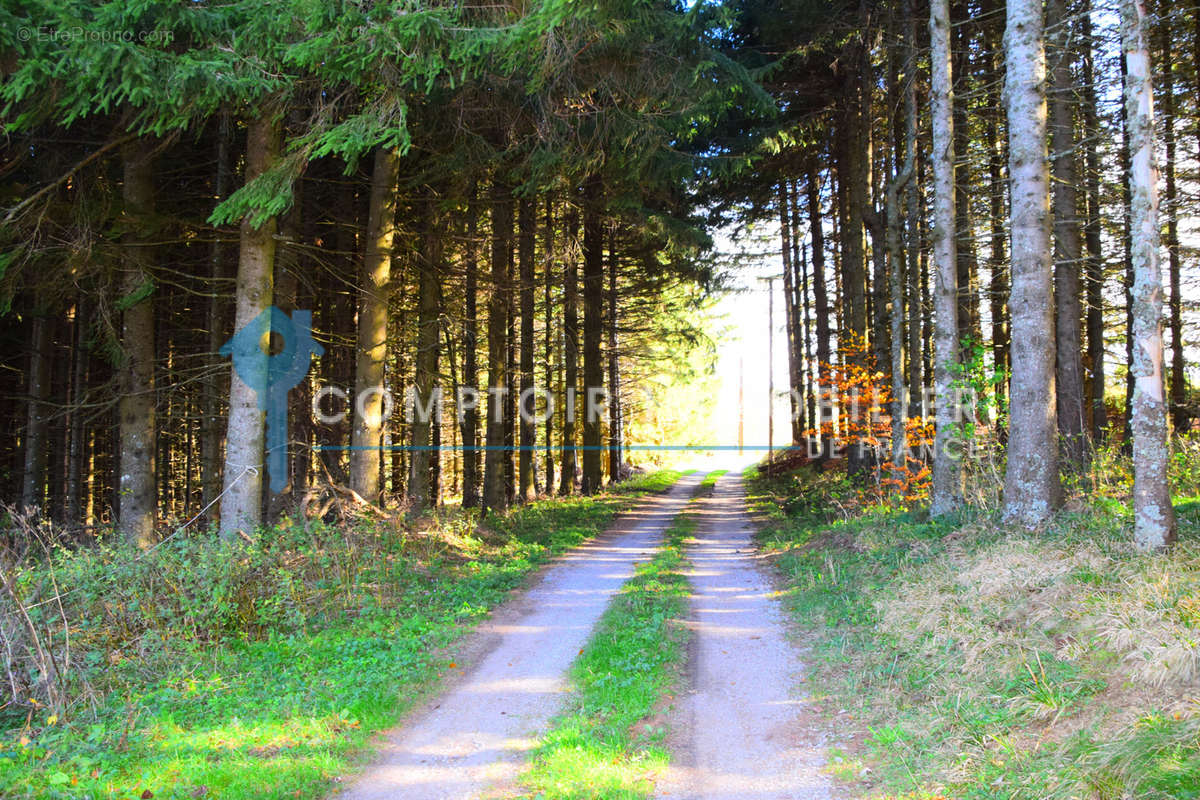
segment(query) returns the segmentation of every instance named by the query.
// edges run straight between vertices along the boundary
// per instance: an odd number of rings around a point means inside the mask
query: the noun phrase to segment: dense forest
[[[448,494],[497,510],[541,492],[590,493],[623,469],[622,440],[646,416],[643,396],[620,388],[698,342],[694,311],[714,277],[701,255],[707,241],[694,198],[695,164],[718,161],[699,131],[740,93],[766,114],[770,102],[716,39],[717,12],[636,4],[577,9],[570,3],[531,7],[300,3],[281,9],[249,3],[35,4],[6,6],[5,295],[5,335],[13,340],[5,393],[24,422],[5,435],[5,498],[83,531],[115,522],[130,539],[152,544],[162,521],[221,512],[225,532],[251,528],[287,501],[303,502],[314,484],[345,486],[365,501],[436,505]],[[271,492],[263,476],[264,412],[219,351],[231,335],[270,307],[311,311],[313,337],[325,354],[290,395],[285,479]],[[441,390],[452,407],[461,386],[484,395],[476,408],[464,401],[438,420],[403,413]],[[612,400],[594,414],[568,414],[566,394],[582,386],[609,388]],[[522,425],[517,400],[534,387],[559,401]]]
[[[796,445],[809,434],[874,441],[874,426],[844,412],[835,431],[815,416],[857,364],[885,374],[890,441],[912,445],[906,418],[932,417],[923,388],[947,399],[955,382],[987,384],[1008,451],[1007,492],[1012,513],[1036,524],[1055,508],[1059,468],[1084,469],[1093,445],[1108,438],[1141,443],[1139,495],[1163,507],[1164,409],[1177,430],[1191,427],[1185,344],[1186,202],[1195,192],[1197,32],[1193,7],[1164,4],[1153,16],[1079,4],[915,3],[517,4],[510,7],[397,3],[191,4],[10,3],[6,10],[4,278],[7,400],[14,423],[3,436],[4,497],[84,532],[115,522],[128,538],[152,544],[162,522],[218,513],[225,532],[252,527],[287,503],[312,501],[315,485],[347,487],[364,501],[436,505],[449,495],[496,510],[548,491],[591,493],[624,468],[624,446],[653,403],[627,389],[703,338],[695,311],[716,277],[705,254],[715,224],[778,224]],[[285,477],[272,492],[263,477],[265,412],[219,351],[229,337],[271,306],[310,311],[318,365],[289,395]],[[957,504],[957,459],[931,461],[934,510]],[[445,420],[411,415],[437,391],[450,400]],[[963,409],[935,402],[943,439]],[[1170,361],[1160,361],[1159,306],[1165,307]],[[605,388],[605,406],[582,413],[587,388]],[[849,447],[851,473],[883,460]],[[1165,510],[1145,536],[1165,543],[1171,526]],[[1160,238],[1168,283],[1157,279]],[[1159,205],[1156,163],[1165,164]]]
[[[962,739],[901,754],[904,769],[939,752],[985,754],[943,770],[937,788],[1001,767],[995,697],[1020,691],[1002,724],[1049,731],[1092,694],[1121,709],[1164,708],[1156,727],[1110,725],[1060,786],[1092,783],[1092,797],[1195,796],[1200,717],[1162,699],[1200,674],[1194,535],[1196,376],[1200,174],[1200,7],[1189,0],[532,0],[480,3],[385,0],[6,0],[0,10],[0,409],[11,422],[0,433],[0,791],[33,797],[143,796],[321,797],[380,732],[459,667],[448,648],[552,557],[611,528],[644,496],[657,537],[612,555],[615,587],[580,590],[561,615],[583,614],[546,675],[575,668],[623,687],[653,683],[627,711],[602,692],[575,710],[609,725],[588,783],[614,764],[643,765],[642,738],[686,669],[687,560],[713,559],[692,578],[719,603],[759,598],[724,655],[785,634],[749,635],[775,601],[769,587],[731,593],[710,584],[742,554],[775,548],[795,615],[859,671],[831,704],[873,704],[875,748],[915,708]],[[719,445],[701,421],[712,414],[721,331],[713,305],[762,264],[748,242],[768,241],[773,334],[786,352],[785,439],[744,481],[657,470],[674,450]],[[768,660],[737,683],[781,693],[761,708],[790,708],[790,666]],[[1083,724],[1030,745],[1048,771],[1070,760],[1038,749],[1082,742]],[[1130,794],[1138,772],[1193,794]],[[980,629],[946,616],[977,588]],[[1102,694],[1115,685],[1154,688],[1135,702]],[[1153,770],[1116,754],[1118,739],[1139,747]],[[543,749],[529,780],[555,784]],[[752,764],[792,763],[731,746]],[[597,624],[619,657],[586,639]],[[592,788],[570,797],[647,796]],[[1036,788],[1011,797],[1083,797]],[[719,538],[728,562],[695,542]],[[747,509],[756,509],[763,533],[750,538]]]

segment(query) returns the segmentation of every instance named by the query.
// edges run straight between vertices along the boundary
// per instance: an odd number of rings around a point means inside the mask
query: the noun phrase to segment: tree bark
[[[789,216],[789,196],[787,180],[781,180],[778,188],[781,242],[782,272],[785,306],[785,327],[788,363],[789,387],[791,422],[791,445],[797,445],[800,441],[802,429],[801,420],[801,411],[798,394],[801,388],[798,348],[800,332],[798,328],[795,299],[795,276],[796,268],[793,262],[792,232]]]
[[[820,177],[817,159],[810,155],[807,166],[807,199],[812,247],[812,274],[816,339],[816,371],[818,387],[817,418],[812,420],[812,425],[821,441],[821,461],[827,459],[829,452],[829,437],[822,433],[824,411],[829,405],[831,388],[828,383],[827,372],[831,365],[830,340],[830,310],[825,275],[824,235],[820,199]]]
[[[1132,412],[1134,483],[1134,540],[1141,549],[1160,549],[1173,544],[1176,534],[1176,518],[1171,502],[1168,475],[1167,411],[1164,393],[1162,325],[1162,285],[1159,258],[1160,233],[1158,220],[1157,171],[1155,157],[1153,95],[1146,13],[1142,0],[1123,0],[1120,7],[1122,48],[1127,66],[1124,95],[1131,160],[1130,178],[1132,247],[1135,280],[1133,287],[1133,319],[1134,359],[1130,369],[1135,378]]]
[[[400,155],[393,149],[380,147],[376,150],[371,180],[365,250],[359,284],[356,353],[355,388],[350,465],[350,487],[371,502],[381,504],[383,499],[381,475],[384,424],[384,398],[382,392],[387,354],[388,309],[392,251],[395,229],[396,195]]]
[[[563,418],[560,495],[569,495],[575,492],[576,450],[575,445],[576,431],[578,372],[578,318],[577,314],[578,292],[578,216],[573,209],[568,211],[565,219],[563,326],[564,405]]]
[[[922,416],[921,399],[924,382],[922,351],[922,319],[924,314],[922,292],[922,248],[920,224],[923,214],[922,185],[915,173],[907,185],[905,206],[906,216],[905,246],[907,259],[908,388],[910,415]],[[905,68],[907,85],[905,93],[905,146],[917,169],[921,167],[917,87],[918,79],[918,21],[914,0],[905,0],[906,53]]]
[[[488,307],[488,388],[486,428],[486,448],[484,459],[483,505],[485,510],[503,511],[507,506],[504,445],[507,380],[506,342],[510,300],[510,289],[507,278],[507,268],[512,230],[512,202],[508,187],[498,180],[493,180],[491,210],[492,215],[491,290]]]
[[[1012,319],[1012,377],[1009,438],[1004,494],[1004,518],[1029,528],[1041,524],[1053,514],[1061,502],[1055,415],[1054,311],[1050,241],[1050,199],[1046,141],[1046,62],[1043,35],[1043,12],[1040,0],[1009,0],[1007,5],[1005,98],[1008,118],[1009,166],[1011,192],[1012,282],[1009,305]]]
[[[1171,49],[1171,16],[1169,12],[1160,15],[1158,25],[1162,58],[1163,134],[1165,149],[1165,184],[1166,244],[1170,290],[1169,308],[1171,335],[1170,415],[1177,432],[1185,432],[1190,426],[1190,414],[1187,408],[1186,374],[1182,333],[1182,311],[1180,245],[1178,227],[1178,196],[1176,176],[1176,159],[1174,61]]]
[[[1132,222],[1131,169],[1131,152],[1130,131],[1126,104],[1122,102],[1120,112],[1122,139],[1119,156],[1122,181],[1123,235],[1122,239],[1124,252],[1125,324],[1126,334],[1125,340],[1126,362],[1125,399],[1123,420],[1122,451],[1132,455],[1132,418],[1134,387],[1134,302],[1133,295],[1135,278],[1132,242],[1133,234]],[[1120,60],[1120,69],[1123,87],[1128,81],[1128,71],[1125,53],[1122,49]]]
[[[24,435],[24,461],[21,503],[23,508],[43,511],[45,488],[45,471],[47,459],[46,422],[48,411],[46,403],[50,393],[50,374],[52,322],[43,308],[37,307],[32,314],[30,340],[31,347],[26,385],[26,425]]]
[[[608,439],[609,473],[610,482],[619,480],[621,471],[623,442],[622,419],[622,409],[620,397],[620,376],[618,322],[618,281],[619,263],[617,254],[615,226],[610,233],[608,255],[607,327],[607,353],[608,381],[610,393],[609,404],[609,435]]]
[[[893,470],[898,474],[907,468],[907,416],[906,412],[908,390],[905,384],[905,365],[904,361],[905,323],[903,257],[901,246],[901,193],[915,173],[915,123],[909,123],[907,138],[908,145],[903,166],[886,189],[887,218],[886,223],[888,274],[890,302],[890,348],[892,405],[891,414],[892,460]],[[908,93],[916,92],[914,85],[910,82]],[[915,110],[915,98],[909,105]],[[909,52],[914,49],[910,43]]]
[[[436,422],[432,414],[437,414],[439,410],[432,400],[438,379],[439,329],[440,325],[439,274],[444,267],[442,256],[442,242],[434,205],[437,199],[432,195],[423,200],[428,206],[421,215],[424,222],[423,243],[417,260],[418,272],[417,319],[413,413],[411,425],[413,446],[409,464],[407,496],[410,507],[422,510],[430,505],[434,489],[431,479],[431,465],[435,460],[431,435]]]
[[[249,532],[261,523],[262,476],[265,470],[264,457],[265,414],[259,408],[256,392],[243,381],[234,369],[231,377],[223,492],[220,517],[220,531],[223,539],[232,540],[239,531]],[[247,215],[241,223],[234,331],[241,330],[273,303],[273,269],[276,247],[275,237],[277,226],[275,218],[270,218],[255,228]],[[280,132],[278,124],[267,113],[263,116],[252,120],[248,123],[245,180],[249,182],[265,172],[278,157]]]
[[[504,485],[507,505],[512,506],[517,498],[516,483],[518,479],[516,455],[518,415],[519,373],[517,347],[518,343],[516,289],[517,280],[514,245],[512,230],[512,214],[515,206],[510,201],[506,245],[506,283],[508,295],[506,333],[505,367],[506,383],[504,422]]]
[[[1074,58],[1071,23],[1064,0],[1047,0],[1046,16],[1052,35],[1049,45],[1052,61],[1049,103],[1053,190],[1054,285],[1056,361],[1056,415],[1064,459],[1074,469],[1083,468],[1088,451],[1085,433],[1079,274],[1081,259],[1081,232],[1078,208],[1075,128],[1074,123],[1072,62]]]
[[[978,343],[981,337],[978,290],[978,262],[975,243],[970,200],[972,192],[972,164],[969,153],[970,133],[968,125],[970,89],[967,83],[971,74],[971,64],[973,24],[966,0],[953,0],[951,8],[952,32],[952,79],[958,83],[953,96],[954,154],[955,164],[956,254],[958,313],[958,337],[960,344],[966,339]],[[969,357],[965,349],[962,357]]]
[[[465,264],[465,314],[463,326],[463,347],[464,351],[462,385],[470,389],[477,389],[478,383],[477,345],[478,337],[478,221],[477,184],[473,183],[468,196],[467,209]],[[462,503],[465,508],[477,507],[481,503],[479,480],[480,459],[477,447],[479,424],[478,397],[475,402],[464,409],[456,409],[461,416],[463,452],[463,482]]]
[[[1009,367],[1009,332],[1007,299],[1009,292],[1009,267],[1006,256],[1007,236],[1005,206],[1007,191],[1003,177],[1005,154],[1000,128],[1003,112],[1000,85],[1003,60],[1002,43],[1002,21],[993,21],[988,27],[987,83],[990,87],[985,116],[985,128],[988,150],[990,241],[989,259],[992,368],[997,375],[1007,374]],[[1001,406],[1007,393],[1008,380],[997,380],[994,390],[997,407]],[[988,10],[994,14],[999,8],[993,4]]]
[[[220,494],[222,475],[221,442],[223,429],[220,414],[223,397],[227,395],[222,359],[218,352],[225,339],[227,294],[223,289],[228,275],[227,260],[227,248],[222,240],[223,231],[214,231],[209,254],[211,284],[207,303],[208,355],[212,377],[205,381],[201,401],[201,451],[200,455],[202,506],[207,508]],[[230,144],[232,137],[232,125],[228,113],[222,113],[218,125],[216,157],[217,161],[214,185],[215,202],[222,202],[230,191]]]
[[[1082,64],[1082,118],[1085,153],[1087,212],[1084,231],[1087,254],[1086,266],[1087,286],[1086,292],[1087,304],[1086,320],[1088,361],[1090,370],[1090,414],[1092,438],[1096,444],[1102,442],[1107,433],[1107,409],[1104,398],[1106,377],[1105,362],[1104,298],[1103,293],[1105,274],[1101,237],[1100,165],[1096,146],[1101,133],[1097,112],[1090,0],[1086,0],[1081,14]]]
[[[547,195],[545,206],[544,248],[545,252],[544,269],[544,326],[545,380],[544,391],[550,392],[553,385],[553,368],[552,364],[553,344],[552,333],[554,326],[552,291],[554,272],[554,220],[552,195]],[[553,426],[554,414],[547,409],[544,431],[545,451],[545,490],[548,495],[554,493],[555,477],[555,468],[553,450]]]
[[[583,476],[581,489],[584,495],[596,494],[602,486],[602,456],[601,417],[597,402],[604,387],[604,368],[601,347],[603,331],[603,283],[604,271],[603,248],[602,187],[599,177],[591,176],[584,184],[583,224],[584,378]]]
[[[535,202],[529,198],[521,198],[518,209],[518,231],[521,332],[520,358],[519,463],[519,478],[518,495],[520,502],[527,503],[536,498],[534,463],[536,441],[536,425],[534,421],[536,402],[533,396],[534,380],[534,346],[535,244]]]
[[[155,380],[155,329],[154,286],[149,271],[153,256],[143,234],[131,230],[122,239],[123,265],[121,287],[123,360],[120,371],[119,432],[121,455],[119,525],[126,539],[144,548],[153,545],[156,510],[156,455],[157,442]],[[123,148],[124,173],[123,196],[125,214],[136,223],[144,224],[155,211],[155,193],[152,155],[144,142],[132,142]]]
[[[962,476],[959,456],[952,445],[950,428],[956,421],[956,407],[951,403],[953,371],[959,362],[959,341],[956,242],[953,91],[948,0],[932,0],[930,15],[931,52],[931,124],[933,135],[934,200],[932,237],[935,278],[934,337],[936,351],[934,369],[936,401],[936,431],[931,493],[931,514],[936,517],[954,513],[962,504]]]
[[[71,349],[70,410],[68,421],[68,445],[64,518],[69,526],[79,525],[83,517],[83,464],[85,445],[84,412],[82,406],[87,390],[89,353],[86,348],[88,321],[88,315],[81,295],[76,302],[73,321],[73,341]]]
[[[844,133],[839,144],[839,181],[845,184],[845,225],[841,232],[844,323],[845,336],[839,338],[839,347],[844,353],[848,363],[865,367],[868,363],[871,343],[868,338],[867,273],[864,228],[869,201],[869,177],[872,161],[869,136],[862,97],[871,90],[863,82],[863,69],[858,69],[847,90],[852,100],[843,113]],[[847,452],[847,469],[850,476],[859,480],[863,479],[868,463],[865,441],[849,441]],[[866,416],[860,400],[852,396],[845,405],[847,424],[859,428],[864,425]],[[855,45],[857,59],[869,58],[863,45]]]
[[[793,179],[790,189],[791,217],[793,253],[793,268],[796,273],[797,286],[795,290],[794,313],[796,318],[795,329],[801,338],[797,347],[798,357],[801,361],[800,383],[804,390],[805,402],[805,413],[801,423],[801,441],[807,428],[815,424],[815,402],[813,378],[813,356],[811,344],[811,313],[809,299],[809,281],[807,248],[802,241],[801,228],[799,183]]]

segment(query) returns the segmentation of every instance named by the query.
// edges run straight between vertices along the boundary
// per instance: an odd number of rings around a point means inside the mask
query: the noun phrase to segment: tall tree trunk
[[[64,518],[69,526],[79,525],[83,517],[83,465],[85,446],[84,412],[82,405],[86,396],[88,373],[88,353],[86,347],[88,322],[88,315],[81,295],[76,302],[73,323],[73,341],[71,349],[71,406],[68,423],[68,448]]]
[[[552,195],[547,195],[545,206],[544,248],[545,252],[544,269],[544,312],[545,392],[550,392],[553,385],[553,368],[552,364],[553,346],[552,333],[554,329],[554,310],[552,298],[552,288],[554,273],[554,220]],[[545,492],[551,495],[554,491],[555,480],[553,448],[553,424],[554,414],[547,408],[544,432],[545,450]]]
[[[959,361],[959,341],[956,242],[953,91],[948,0],[932,0],[930,12],[931,58],[931,125],[933,136],[932,162],[934,171],[933,248],[935,279],[934,335],[936,352],[934,370],[936,401],[936,432],[931,494],[931,514],[936,517],[955,512],[962,504],[962,476],[958,453],[954,452],[950,427],[956,423],[956,408],[951,402],[953,373]]]
[[[987,29],[988,48],[986,82],[989,86],[985,124],[985,131],[988,149],[990,248],[989,260],[992,367],[996,374],[1006,374],[1009,368],[1009,335],[1007,299],[1009,292],[1009,267],[1006,256],[1007,233],[1005,209],[1007,190],[1003,175],[1005,159],[1004,145],[1000,132],[1002,114],[1001,72],[1003,63],[1002,40],[1002,20],[992,20]],[[994,390],[998,408],[1007,393],[1007,380],[997,380]],[[988,12],[995,14],[1000,10],[997,5],[991,5]]]
[[[622,462],[623,437],[622,424],[622,409],[620,395],[620,374],[618,328],[618,281],[619,263],[617,254],[615,225],[610,233],[608,255],[607,327],[607,354],[608,380],[610,393],[609,404],[609,435],[608,448],[610,481],[619,481]]]
[[[868,338],[867,273],[864,228],[869,202],[869,177],[872,163],[868,119],[864,114],[865,101],[861,98],[871,90],[863,81],[863,71],[860,67],[847,89],[852,100],[844,112],[845,133],[840,142],[839,182],[844,182],[846,191],[845,226],[841,232],[843,297],[846,336],[838,341],[841,348],[849,347],[849,363],[863,367],[868,363],[871,343]],[[850,475],[859,480],[863,478],[868,465],[867,444],[856,435],[848,442],[847,469]],[[859,429],[865,424],[866,412],[859,398],[849,397],[846,418],[847,424]],[[857,59],[869,58],[865,45],[855,45]]]
[[[825,460],[829,453],[830,437],[821,433],[826,409],[830,401],[829,393],[831,388],[828,382],[827,371],[831,365],[830,340],[830,311],[825,276],[825,261],[823,224],[821,216],[820,191],[820,176],[816,157],[810,155],[807,166],[807,199],[812,247],[812,270],[815,324],[816,332],[816,373],[818,377],[818,405],[817,418],[812,420],[812,426],[817,430],[821,443],[821,460]]]
[[[31,346],[26,385],[27,402],[26,425],[24,439],[24,462],[21,503],[23,507],[43,511],[45,483],[45,471],[47,460],[46,419],[48,412],[46,401],[50,394],[50,374],[52,322],[39,303],[32,316],[30,342]]]
[[[412,445],[407,486],[407,497],[411,508],[422,509],[430,505],[432,490],[431,478],[433,414],[437,414],[439,410],[433,400],[438,374],[437,364],[440,340],[439,273],[443,268],[442,245],[436,209],[436,196],[432,194],[421,200],[427,206],[420,215],[424,223],[422,247],[417,260],[418,272],[417,318],[413,414],[411,423]]]
[[[953,97],[954,153],[955,164],[956,252],[958,310],[958,336],[960,343],[967,338],[976,343],[980,338],[980,319],[977,290],[978,282],[978,267],[970,200],[973,188],[970,156],[969,101],[972,94],[970,86],[973,24],[966,0],[953,0],[951,8],[952,30],[952,77],[958,83]]]
[[[915,130],[910,125],[907,140],[910,146],[905,155],[904,165],[886,189],[886,236],[890,309],[890,351],[892,400],[891,419],[892,454],[893,471],[899,473],[907,468],[907,388],[905,384],[905,365],[904,360],[905,324],[903,257],[901,246],[901,194],[908,182],[912,180],[915,169]],[[910,83],[908,93],[915,92],[914,85]],[[915,109],[915,98],[910,105]]]
[[[215,501],[221,489],[222,472],[221,441],[223,430],[220,413],[223,399],[227,392],[224,369],[218,352],[226,337],[226,318],[227,295],[223,288],[228,277],[227,248],[222,240],[223,231],[214,231],[209,253],[211,284],[207,303],[208,355],[212,377],[204,382],[201,401],[201,447],[200,462],[201,472],[202,506],[206,508]],[[217,161],[214,185],[216,203],[223,201],[230,191],[231,155],[232,124],[228,113],[222,113],[218,125],[216,156]],[[216,519],[215,509],[210,518]]]
[[[922,200],[917,220],[917,234],[919,267],[920,275],[919,279],[921,319],[921,367],[925,382],[923,386],[933,387],[934,382],[934,327],[933,322],[935,301],[931,294],[930,274],[932,257],[932,233],[930,229],[931,222],[927,215],[928,212]],[[918,181],[922,186],[928,185],[927,178],[932,157],[924,158],[918,153]],[[932,154],[932,140],[929,148]]]
[[[791,217],[793,253],[793,267],[797,277],[796,295],[793,305],[796,319],[795,328],[801,339],[797,347],[798,358],[801,362],[800,385],[804,388],[805,405],[800,427],[801,439],[809,426],[815,425],[815,400],[813,382],[813,356],[811,346],[811,314],[809,300],[808,250],[802,240],[801,227],[799,182],[792,180],[790,189]]]
[[[1169,454],[1163,368],[1162,313],[1163,291],[1159,261],[1160,232],[1158,219],[1157,172],[1155,161],[1153,94],[1146,13],[1142,0],[1123,0],[1120,7],[1122,48],[1127,66],[1124,94],[1127,126],[1131,152],[1130,182],[1132,242],[1135,281],[1133,288],[1133,315],[1134,359],[1130,370],[1135,375],[1132,415],[1134,482],[1134,539],[1142,549],[1166,548],[1176,540],[1176,520],[1171,501],[1167,469]]]
[[[1126,103],[1122,103],[1120,113],[1122,136],[1120,152],[1120,166],[1122,178],[1124,271],[1126,337],[1125,341],[1126,359],[1125,401],[1123,422],[1122,451],[1128,454],[1132,454],[1132,419],[1134,388],[1134,284],[1135,280],[1133,252],[1131,153],[1130,130]],[[1120,58],[1120,69],[1123,87],[1128,83],[1128,69],[1125,53],[1123,49]]]
[[[400,155],[393,149],[380,147],[376,150],[370,190],[366,244],[359,283],[356,353],[355,398],[350,459],[350,487],[372,503],[383,503],[381,475],[384,425],[384,399],[383,392],[387,351],[388,305],[392,250],[395,229],[396,197]]]
[[[1087,254],[1086,268],[1087,284],[1086,294],[1087,302],[1086,324],[1088,361],[1090,369],[1090,411],[1092,438],[1098,445],[1107,434],[1107,410],[1105,402],[1105,358],[1104,301],[1103,292],[1105,276],[1101,237],[1100,167],[1097,148],[1101,130],[1098,119],[1095,83],[1091,10],[1090,0],[1086,0],[1080,17],[1082,46],[1082,118],[1085,153],[1087,212],[1084,231]]]
[[[428,477],[429,490],[427,496],[428,507],[435,508],[441,506],[443,497],[442,418],[440,403],[435,406],[435,413],[431,420]],[[432,360],[431,371],[434,377],[434,382],[430,392],[440,389],[437,385],[440,374],[440,366],[441,354],[438,343],[439,338],[436,329],[433,334],[435,343],[432,349]],[[440,281],[436,278],[439,273],[435,270],[434,279],[436,284],[434,301],[439,325],[441,320],[442,297]]]
[[[1008,118],[1009,168],[1011,185],[1012,285],[1009,304],[1012,318],[1012,377],[1009,438],[1004,494],[1004,515],[1007,520],[1031,527],[1048,520],[1061,503],[1055,416],[1054,312],[1050,242],[1049,185],[1046,140],[1046,64],[1043,34],[1043,12],[1040,0],[1009,0],[1007,6],[1005,98]]]
[[[534,467],[536,428],[534,417],[536,413],[536,401],[533,395],[534,383],[534,348],[535,246],[535,202],[529,198],[521,198],[518,208],[518,231],[521,332],[520,358],[519,461],[519,478],[518,497],[523,504],[536,498],[536,484]]]
[[[122,357],[119,406],[121,463],[119,482],[120,502],[119,516],[120,528],[125,538],[141,547],[153,545],[156,510],[156,465],[155,328],[154,287],[149,271],[153,256],[143,234],[131,232],[123,236],[122,305],[124,309],[122,321]],[[144,142],[134,142],[123,147],[124,174],[123,193],[124,213],[135,222],[144,223],[155,211],[155,193],[152,155]]]
[[[492,289],[488,306],[488,388],[486,428],[486,448],[484,459],[483,505],[486,510],[503,511],[507,505],[504,443],[507,382],[507,329],[510,300],[507,270],[512,229],[512,200],[507,186],[494,178],[492,189],[492,234],[491,275]]]
[[[1190,415],[1186,406],[1186,375],[1182,331],[1182,312],[1180,248],[1178,228],[1178,197],[1176,177],[1176,159],[1174,61],[1171,45],[1171,14],[1164,5],[1164,12],[1159,17],[1158,28],[1160,39],[1163,109],[1163,135],[1165,147],[1165,183],[1166,245],[1168,257],[1168,273],[1171,293],[1169,303],[1172,353],[1170,387],[1170,414],[1176,430],[1180,433],[1190,427]]]
[[[914,174],[907,185],[905,206],[907,217],[905,249],[907,256],[908,366],[909,410],[913,416],[922,415],[921,403],[924,381],[922,354],[922,328],[923,308],[921,274],[922,253],[920,223],[923,213],[923,190],[918,175]],[[918,97],[918,18],[914,0],[905,0],[904,13],[906,18],[905,79],[907,83],[905,94],[905,149],[919,170],[922,162],[920,150]]]
[[[798,394],[801,388],[798,348],[800,332],[796,324],[795,293],[795,268],[792,241],[793,233],[789,218],[789,196],[787,180],[781,180],[778,187],[781,242],[782,275],[785,305],[785,328],[788,364],[791,431],[791,445],[797,445],[800,441],[802,428],[801,421],[801,411]]]
[[[275,307],[290,315],[297,310],[301,274],[306,271],[302,261],[306,252],[302,245],[304,216],[303,183],[298,180],[293,190],[293,205],[279,218],[276,250],[273,301]],[[291,447],[292,442],[304,441],[302,426],[311,403],[311,398],[303,399],[307,382],[301,381],[288,395],[285,401],[289,420],[289,437],[285,445],[284,463],[287,471],[285,487],[277,494],[267,487],[264,494],[264,506],[269,520],[277,516],[284,498],[302,496],[304,489],[303,477],[298,481],[301,460],[307,460],[310,456],[305,447]]]
[[[223,491],[220,516],[221,537],[231,541],[239,531],[248,532],[261,523],[262,476],[265,471],[264,455],[265,415],[259,408],[257,394],[234,370],[231,379]],[[270,307],[273,301],[273,269],[276,247],[277,220],[273,217],[255,228],[247,215],[241,223],[234,329],[238,332]],[[248,123],[245,179],[248,183],[269,169],[278,157],[280,129],[267,111],[264,115]]]
[[[1053,184],[1054,296],[1056,314],[1055,338],[1056,346],[1056,415],[1065,460],[1072,468],[1079,469],[1084,465],[1088,451],[1085,432],[1079,275],[1081,259],[1081,235],[1077,195],[1076,142],[1074,122],[1072,65],[1074,46],[1071,40],[1073,31],[1064,0],[1047,0],[1046,17],[1052,33],[1050,48],[1052,62],[1049,104]]]
[[[585,495],[595,494],[600,490],[602,483],[601,421],[599,403],[604,387],[604,368],[601,347],[603,331],[603,283],[604,271],[603,248],[602,186],[599,177],[591,176],[584,184],[583,224],[584,378],[583,476],[582,491]]]
[[[564,407],[563,420],[560,495],[569,495],[575,492],[576,450],[575,446],[576,432],[578,372],[578,318],[577,314],[578,292],[578,216],[572,208],[567,213],[565,222],[563,324]]]
[[[517,464],[515,459],[517,439],[519,374],[518,370],[515,290],[516,286],[515,257],[512,229],[512,203],[510,207],[506,260],[506,283],[508,294],[506,334],[506,384],[504,422],[504,481],[507,505],[512,506],[516,499]]]
[[[478,336],[478,219],[477,184],[473,182],[468,196],[467,209],[465,264],[465,314],[463,326],[463,347],[464,351],[462,385],[470,389],[477,389],[478,381],[477,346]],[[463,480],[462,503],[465,508],[477,507],[481,502],[479,480],[480,459],[477,447],[479,397],[465,409],[456,409],[461,418],[463,451]]]

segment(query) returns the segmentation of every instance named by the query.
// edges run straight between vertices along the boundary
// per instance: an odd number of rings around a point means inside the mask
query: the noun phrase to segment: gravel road
[[[690,691],[680,702],[668,723],[671,729],[672,767],[658,783],[658,797],[680,800],[826,800],[831,799],[829,779],[821,773],[824,744],[804,722],[805,704],[796,687],[803,667],[787,628],[766,567],[752,544],[753,529],[746,511],[741,475],[731,473],[719,480],[712,495],[698,502],[696,541],[686,550],[692,566],[689,576],[693,586],[690,624],[694,632],[690,665]]]
[[[465,674],[444,693],[413,714],[387,738],[377,759],[339,796],[345,800],[457,800],[505,793],[550,719],[562,706],[567,672],[615,592],[633,575],[635,563],[647,560],[658,547],[665,528],[690,498],[702,474],[688,475],[666,493],[646,498],[632,511],[622,515],[608,533],[565,554],[543,572],[532,588],[504,605],[464,643],[459,661],[467,668]]]

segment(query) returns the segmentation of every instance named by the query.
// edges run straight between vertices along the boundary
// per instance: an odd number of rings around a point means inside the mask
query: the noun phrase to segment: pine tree
[[[932,0],[930,16],[931,54],[931,91],[934,183],[933,244],[936,286],[935,290],[936,358],[934,368],[934,382],[936,397],[936,435],[931,494],[931,514],[940,516],[955,512],[962,503],[962,478],[959,454],[955,452],[951,438],[957,410],[951,401],[954,370],[959,361],[957,280],[955,194],[953,151],[953,87],[950,45],[950,13],[948,0]]]
[[[1008,452],[1004,492],[1004,518],[1029,527],[1043,523],[1055,512],[1061,501],[1055,417],[1054,340],[1054,314],[1050,236],[1050,197],[1046,137],[1046,66],[1042,4],[1036,0],[1009,0],[1007,5],[1005,99],[1008,121],[1009,170],[1011,183],[1012,270],[1010,299],[1012,376]]]

